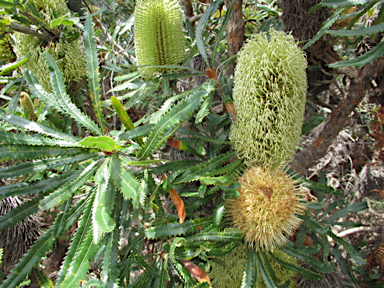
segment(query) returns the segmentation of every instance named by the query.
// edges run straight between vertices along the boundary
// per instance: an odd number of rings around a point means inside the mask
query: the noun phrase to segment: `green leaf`
[[[188,168],[196,165],[196,164],[200,162],[196,160],[179,160],[181,161],[176,161],[165,163],[154,168],[152,172],[154,173],[152,174],[160,174],[165,173],[170,171],[174,171],[173,172],[182,170],[183,171]]]
[[[200,218],[193,220],[182,223],[184,224],[176,223],[170,224],[163,226],[154,227],[145,229],[145,236],[149,239],[167,238],[180,235],[185,235],[189,233],[195,232],[202,228],[211,224],[213,220],[209,217],[205,218]]]
[[[118,282],[119,266],[118,268],[117,263],[119,256],[119,229],[116,229],[110,233],[106,237],[106,246],[104,255],[102,268],[101,277],[103,283],[103,287],[113,287],[117,286]]]
[[[17,61],[3,65],[0,68],[0,76],[4,75],[16,69],[28,61],[28,54],[18,59]]]
[[[211,91],[204,90],[196,92],[182,100],[169,111],[163,117],[154,127],[145,144],[140,151],[138,155],[138,159],[141,160],[146,158],[162,144],[165,140],[173,134],[168,132],[164,137],[163,135],[171,130],[175,125],[180,124],[186,120],[197,108],[200,104],[201,99],[207,95]]]
[[[343,192],[341,190],[332,188],[332,187],[326,185],[326,184],[315,182],[308,180],[303,180],[310,185],[307,186],[307,187],[312,190],[319,193],[330,194],[332,194],[336,196],[342,196],[343,194]]]
[[[90,228],[80,244],[80,249],[78,249],[71,263],[63,282],[59,286],[64,288],[64,287],[68,288],[77,287],[80,281],[84,280],[86,278],[89,268],[89,263],[92,257],[96,254],[97,250],[97,245],[94,244],[92,234],[93,234],[92,227]]]
[[[41,160],[37,160],[33,162],[29,162],[11,166],[3,168],[0,168],[0,174],[4,179],[18,176],[23,175],[23,176],[30,173],[34,173],[38,172],[55,167],[73,163],[85,161],[98,156],[97,154],[81,154],[73,157],[63,158],[47,159]]]
[[[129,131],[121,134],[119,136],[120,139],[125,140],[135,139],[139,137],[146,136],[151,132],[154,126],[154,124],[145,124],[147,125],[139,126],[137,127],[132,130]]]
[[[210,66],[204,45],[203,38],[206,35],[203,35],[205,28],[206,23],[210,16],[215,13],[218,8],[219,8],[223,1],[224,0],[216,0],[215,2],[210,5],[210,6],[203,14],[200,18],[196,27],[196,40],[197,46],[202,57],[203,57],[204,61],[209,68]]]
[[[324,7],[348,7],[358,5],[362,5],[368,2],[366,1],[368,0],[323,0],[317,5],[320,5]]]
[[[51,128],[26,119],[12,114],[7,115],[4,111],[0,109],[0,120],[3,120],[17,127],[25,129],[29,131],[41,133],[42,134],[51,136],[55,138],[67,140],[71,141],[78,141],[79,139],[75,136],[60,132],[56,130]]]
[[[135,259],[139,265],[143,267],[146,271],[150,273],[156,277],[160,277],[160,275],[158,273],[152,266],[145,262],[145,261],[141,255],[135,255]]]
[[[54,284],[51,279],[48,278],[46,274],[42,271],[36,268],[32,268],[34,269],[32,270],[36,278],[39,285],[39,287],[44,288],[54,288]]]
[[[53,147],[38,146],[32,147],[34,146],[14,145],[4,145],[0,147],[0,161],[19,160],[31,160],[41,158],[60,157],[64,157],[84,153],[88,151],[86,149],[76,148],[63,148],[55,146]]]
[[[186,170],[176,181],[176,183],[188,182],[193,181],[199,180],[200,178],[214,175],[218,174],[216,169],[231,159],[235,156],[235,151],[232,150],[224,154],[222,154],[211,159]],[[235,160],[235,164],[238,164]]]
[[[306,50],[308,48],[314,43],[320,39],[324,34],[326,30],[328,30],[337,19],[342,13],[344,10],[342,9],[340,9],[336,11],[335,12],[327,21],[325,21],[322,27],[313,38],[302,47],[302,50]]]
[[[66,254],[66,256],[62,265],[55,283],[55,287],[60,287],[63,281],[68,278],[67,275],[72,273],[73,267],[71,264],[72,260],[76,261],[75,255],[77,256],[81,250],[81,246],[85,241],[88,235],[88,241],[89,239],[89,232],[91,225],[92,217],[91,210],[94,199],[94,192],[89,199],[83,203],[86,206],[81,218],[78,223],[76,232],[73,238],[69,248]],[[92,245],[92,240],[90,244]],[[76,287],[75,285],[71,287]]]
[[[0,3],[0,7],[3,8],[9,9],[10,8],[15,8],[16,6],[16,4],[12,1],[1,0]]]
[[[319,272],[322,273],[330,273],[334,271],[335,267],[334,263],[328,263],[331,265],[325,265],[319,261],[314,257],[312,255],[308,255],[304,253],[297,249],[295,249],[286,245],[286,246],[279,247],[282,251],[296,258],[301,261],[305,262],[309,264]]]
[[[56,19],[55,19],[50,22],[50,27],[53,28],[54,28],[60,25],[71,26],[75,23],[72,22],[74,21],[68,20],[66,15],[60,17]]]
[[[103,134],[99,127],[86,115],[82,113],[78,107],[72,103],[69,96],[66,92],[66,88],[63,79],[63,74],[50,54],[46,52],[42,53],[47,60],[50,71],[50,77],[53,90],[57,98],[57,101],[63,110],[78,123],[87,128],[91,131],[99,135]]]
[[[53,245],[55,239],[53,236],[53,228],[51,228],[46,231],[44,235],[40,236],[38,240],[32,245],[28,251],[16,266],[11,272],[6,279],[2,284],[2,287],[17,287],[19,283],[20,283],[24,280],[26,276],[32,269],[45,255]]]
[[[196,242],[197,241],[213,241],[234,242],[241,242],[242,240],[243,234],[240,230],[236,232],[216,232],[204,233],[200,233],[194,236],[188,238],[188,241]]]
[[[114,220],[110,216],[111,211],[106,210],[111,207],[109,207],[104,204],[107,202],[106,197],[110,178],[109,167],[109,159],[107,159],[99,168],[96,173],[95,178],[95,182],[98,184],[95,199],[93,205],[93,226],[94,236],[93,234],[94,243],[97,244],[100,240],[101,236],[105,233],[109,233],[114,229],[116,224]]]
[[[204,117],[208,115],[212,106],[213,97],[213,93],[210,93],[206,99],[204,101],[200,109],[196,115],[195,124],[197,124],[201,123],[204,119]]]
[[[314,115],[304,122],[302,130],[302,135],[304,135],[308,133],[313,129],[319,125],[326,120],[326,117],[321,114],[314,114]]]
[[[331,232],[327,234],[335,240],[335,242],[336,242],[344,246],[345,249],[348,255],[359,265],[365,265],[366,263],[366,261],[354,247],[349,243],[345,240],[336,236],[336,235]]]
[[[318,281],[323,279],[323,276],[317,273],[304,268],[298,265],[293,264],[282,260],[277,257],[272,253],[270,253],[270,256],[279,264],[286,269],[299,273],[301,276],[312,281]]]
[[[67,199],[73,194],[95,173],[96,169],[100,166],[101,162],[96,160],[86,167],[76,179],[60,188],[47,196],[41,201],[39,206],[42,210],[46,210],[51,208],[63,201]]]
[[[322,221],[323,224],[328,224],[349,214],[350,213],[356,212],[364,210],[368,208],[368,206],[366,202],[360,202],[356,203],[353,203],[342,209],[333,214],[334,215],[329,216]]]
[[[228,141],[223,141],[219,139],[211,138],[194,131],[181,127],[176,131],[181,134],[192,135],[194,139],[195,138],[198,138],[205,141],[220,144],[230,144],[230,142]]]
[[[277,280],[277,278],[264,252],[260,251],[256,252],[256,256],[259,266],[259,270],[262,277],[267,288],[277,288],[276,284]]]
[[[15,224],[24,219],[30,215],[36,213],[38,210],[38,204],[42,197],[40,196],[29,201],[25,202],[9,211],[9,212],[1,216],[0,217],[0,231]]]
[[[66,140],[61,140],[44,137],[40,135],[36,135],[32,136],[27,134],[20,134],[9,132],[4,131],[0,131],[0,142],[15,144],[32,145],[49,146],[72,147],[76,147],[78,146],[76,142],[74,142]]]
[[[242,285],[241,283],[241,288],[256,288],[256,286],[258,282],[258,259],[256,256],[256,251],[253,249],[248,249],[247,252],[247,260],[245,270],[243,274]]]
[[[332,35],[336,36],[353,37],[358,37],[363,36],[370,35],[382,32],[384,31],[384,22],[380,24],[374,25],[370,27],[360,28],[359,29],[347,30],[343,29],[339,30],[327,30],[326,33]]]
[[[44,192],[48,192],[56,189],[72,180],[81,173],[74,171],[69,174],[64,174],[63,176],[55,177],[43,180],[31,182],[27,182],[17,183],[9,185],[0,186],[0,199],[11,196],[28,195],[39,193],[42,191]]]
[[[88,80],[88,85],[90,93],[90,96],[96,117],[98,123],[103,131],[105,130],[105,119],[102,108],[101,103],[100,84],[99,65],[97,53],[97,48],[93,32],[92,21],[90,17],[85,20],[85,27],[83,35],[83,40],[87,62]]]
[[[117,145],[116,141],[112,138],[108,136],[89,136],[77,143],[80,145],[84,147],[96,148],[103,151],[107,151],[110,152],[116,150],[118,146]]]
[[[351,66],[360,67],[373,62],[375,60],[382,56],[384,53],[384,42],[381,42],[369,51],[362,55],[354,59],[347,60],[345,61],[341,61],[334,63],[330,64],[329,67],[334,68],[349,67]]]
[[[218,205],[214,212],[214,215],[213,222],[215,225],[219,225],[221,222],[224,216],[225,208],[225,204],[223,203],[220,205]]]
[[[161,268],[159,284],[159,288],[167,288],[167,282],[168,276],[168,258],[167,258],[163,260]]]
[[[126,199],[132,199],[133,204],[136,209],[138,206],[137,191],[139,190],[140,184],[122,165],[119,158],[116,153],[112,157],[110,164],[110,172],[113,181],[120,190]]]

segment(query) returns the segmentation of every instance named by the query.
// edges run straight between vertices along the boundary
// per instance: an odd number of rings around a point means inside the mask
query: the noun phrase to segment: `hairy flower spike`
[[[298,183],[279,169],[271,170],[264,169],[260,167],[252,167],[245,172],[243,176],[239,179],[241,186],[238,191],[240,195],[236,198],[232,198],[227,200],[228,213],[232,219],[233,225],[244,233],[245,241],[253,248],[269,251],[275,247],[285,245],[288,236],[292,235],[301,222],[296,214],[302,214],[305,208],[300,202],[302,200],[296,185]]]
[[[307,64],[304,52],[299,49],[292,36],[272,30],[269,34],[265,33],[258,34],[247,43],[239,54],[238,62],[235,72],[235,85],[233,95],[238,120],[231,126],[230,138],[239,157],[243,158],[250,166],[264,164],[275,165],[284,164],[290,161],[296,150],[301,134],[302,123],[305,104],[307,86],[306,77],[306,68]]]
[[[182,12],[179,4],[177,0],[139,0],[136,2],[135,15],[135,46],[138,65],[175,65],[180,64],[184,57],[185,51],[182,23]],[[142,74],[146,76],[152,76],[158,72],[162,73],[167,71],[167,69],[147,67],[138,68]]]

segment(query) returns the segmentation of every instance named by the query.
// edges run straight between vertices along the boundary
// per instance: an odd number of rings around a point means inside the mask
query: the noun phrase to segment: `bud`
[[[31,99],[27,93],[23,92],[21,92],[19,100],[20,104],[21,107],[24,112],[24,113],[27,118],[28,119],[32,121],[35,120],[36,116],[35,117],[34,105]]]
[[[254,36],[242,49],[239,53],[238,61],[235,72],[233,97],[238,119],[231,125],[230,138],[239,157],[244,158],[246,163],[250,166],[264,164],[271,166],[279,166],[290,161],[296,150],[300,138],[307,91],[306,68],[307,64],[304,52],[300,50],[291,35],[272,30],[268,33],[262,33]]]
[[[137,0],[135,10],[135,46],[137,61],[137,65],[178,65],[184,59],[185,49],[182,22],[182,12],[179,4],[177,0]],[[161,73],[169,71],[170,69],[147,67],[142,67],[138,69],[144,76],[152,76],[157,73]]]
[[[305,208],[301,203],[302,199],[299,190],[296,186],[297,182],[282,171],[278,169],[272,170],[264,169],[260,167],[252,167],[247,170],[239,180],[241,186],[238,191],[240,195],[236,198],[227,199],[227,211],[232,220],[234,227],[240,229],[244,234],[245,240],[250,247],[255,247],[266,251],[270,251],[275,247],[284,245],[288,239],[287,237],[293,234],[299,226],[301,222],[297,215],[302,214]]]

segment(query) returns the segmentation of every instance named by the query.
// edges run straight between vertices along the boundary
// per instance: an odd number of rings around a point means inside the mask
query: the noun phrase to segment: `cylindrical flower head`
[[[247,170],[239,180],[241,186],[238,191],[240,195],[236,198],[227,199],[227,211],[232,220],[232,224],[244,233],[245,240],[250,246],[267,251],[269,251],[275,247],[284,245],[288,239],[286,237],[292,235],[299,226],[301,222],[297,215],[302,214],[305,208],[301,203],[301,199],[299,191],[296,186],[297,182],[280,169],[270,170],[264,169],[260,167],[252,167]]]
[[[290,161],[296,150],[301,134],[307,87],[306,70],[307,63],[304,52],[300,50],[291,35],[271,30],[269,34],[263,33],[254,36],[242,49],[239,53],[238,61],[235,72],[233,97],[238,119],[231,125],[230,138],[239,157],[243,158],[250,166],[264,164],[284,164]]]
[[[135,46],[137,61],[137,65],[177,65],[183,60],[185,53],[185,48],[182,23],[182,13],[181,8],[177,0],[139,0],[136,2],[134,23],[135,31]],[[153,76],[156,72],[164,73],[167,69],[148,67],[142,67],[138,69],[144,76]]]

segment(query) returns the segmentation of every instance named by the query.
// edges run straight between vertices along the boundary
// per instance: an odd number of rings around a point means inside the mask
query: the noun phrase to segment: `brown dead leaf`
[[[179,222],[181,225],[184,221],[186,216],[185,210],[185,207],[183,201],[177,193],[175,189],[171,189],[169,192],[171,196],[172,200],[175,205],[176,206],[179,218]]]
[[[226,103],[225,105],[226,109],[230,116],[233,123],[237,122],[236,121],[236,109],[233,103]]]
[[[182,263],[196,280],[200,283],[203,282],[207,282],[211,285],[209,286],[212,287],[212,285],[208,276],[204,271],[204,270],[199,267],[192,262],[193,261],[186,260],[180,262],[182,262]]]
[[[210,68],[206,68],[205,70],[205,74],[208,78],[217,80],[218,82],[218,78],[216,72],[216,71]]]

